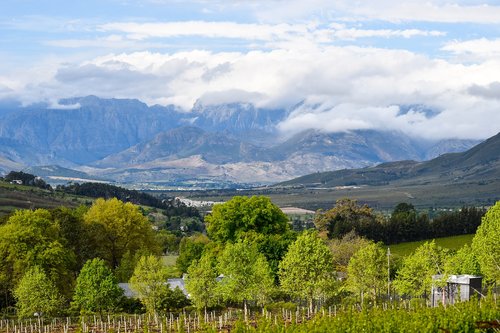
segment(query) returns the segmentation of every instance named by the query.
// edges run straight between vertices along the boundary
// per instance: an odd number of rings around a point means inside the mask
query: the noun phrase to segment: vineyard
[[[164,316],[150,315],[103,315],[83,316],[79,318],[63,318],[28,320],[0,320],[0,333],[7,333],[117,333],[154,332],[158,333],[193,332],[340,332],[499,332],[500,328],[500,309],[496,297],[490,296],[481,300],[474,300],[444,307],[431,308],[421,303],[409,301],[403,301],[396,303],[385,303],[373,306],[368,305],[363,308],[359,305],[333,306],[310,312],[306,307],[292,311],[285,309],[270,311],[263,310],[245,313],[241,310],[234,309],[219,313],[214,312],[169,314]]]

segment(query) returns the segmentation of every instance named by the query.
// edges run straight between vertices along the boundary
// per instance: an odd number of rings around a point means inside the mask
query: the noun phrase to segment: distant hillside
[[[377,185],[419,183],[423,184],[431,182],[438,183],[477,182],[486,182],[500,179],[500,133],[495,136],[462,153],[445,154],[429,161],[424,162],[406,161],[384,163],[376,166],[359,169],[343,170],[310,174],[288,181],[277,184],[279,186],[317,186],[328,187],[358,185]]]
[[[107,99],[91,96],[60,100],[57,107],[42,103],[26,106],[15,103],[0,103],[0,172],[43,166],[34,173],[51,166],[52,171],[44,177],[54,184],[57,179],[62,182],[75,178],[133,183],[140,183],[149,188],[159,185],[217,187],[224,183],[233,186],[271,184],[309,173],[370,166],[380,163],[401,160],[425,160],[443,153],[462,152],[478,142],[460,139],[428,140],[411,137],[399,131],[364,130],[330,133],[310,129],[297,133],[280,132],[280,125],[299,109],[305,106],[300,104],[290,109],[268,109],[245,103],[233,103],[213,105],[197,102],[191,110],[183,110],[175,106],[149,106],[135,99]],[[422,105],[416,109],[425,114],[434,112]],[[78,175],[67,168],[87,172]],[[410,109],[402,107],[402,113]]]

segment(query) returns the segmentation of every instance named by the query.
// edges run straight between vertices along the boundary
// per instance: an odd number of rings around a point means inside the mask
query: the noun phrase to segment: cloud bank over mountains
[[[137,98],[149,104],[176,105],[188,113],[195,104],[251,103],[258,107],[293,109],[289,117],[278,128],[285,133],[296,133],[309,128],[332,132],[361,129],[398,129],[412,135],[435,139],[448,138],[484,139],[500,131],[500,35],[500,7],[495,1],[399,1],[366,2],[361,6],[348,1],[178,1],[168,0],[118,2],[109,0],[101,3],[90,1],[98,14],[69,12],[57,17],[48,10],[37,15],[9,7],[7,0],[3,12],[17,19],[4,20],[0,29],[11,48],[0,55],[0,99],[19,99],[25,104],[47,101],[55,106],[60,98],[91,95],[109,98]],[[24,46],[12,36],[17,34],[27,37]],[[33,43],[31,54],[25,50],[27,42]],[[41,34],[43,25],[52,28]],[[433,113],[422,112],[421,105]],[[114,7],[119,14],[111,14]]]

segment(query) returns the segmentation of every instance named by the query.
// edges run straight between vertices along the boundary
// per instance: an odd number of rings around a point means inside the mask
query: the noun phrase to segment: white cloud
[[[125,38],[129,40],[144,40],[150,38],[166,38],[189,37],[218,38],[234,39],[258,42],[268,42],[271,47],[273,42],[306,40],[313,44],[331,43],[337,40],[349,40],[378,37],[387,38],[409,38],[417,36],[437,37],[446,35],[445,32],[432,30],[408,29],[399,30],[385,29],[370,29],[348,28],[341,24],[330,24],[326,27],[314,22],[306,24],[276,24],[221,22],[189,21],[187,22],[145,23],[130,22],[126,23],[110,23],[99,26],[99,30],[106,32],[120,33],[125,34]],[[52,44],[62,45],[66,42],[70,46],[79,44],[70,41],[64,41],[60,43],[55,42]],[[110,42],[124,43],[122,39]]]
[[[456,56],[459,61],[483,61],[487,60],[496,59],[500,56],[500,39],[493,39],[479,38],[481,39],[476,39],[464,41],[453,41],[449,42],[441,48],[444,51],[450,52]]]
[[[268,51],[224,52],[195,51],[171,53],[142,52],[111,54],[80,63],[54,67],[56,71],[48,71],[35,80],[25,77],[14,85],[0,78],[0,83],[22,96],[28,96],[29,100],[55,100],[61,97],[91,95],[121,98],[138,98],[150,104],[176,104],[188,111],[198,99],[207,104],[238,102],[253,103],[261,107],[278,107],[289,108],[301,101],[306,101],[280,127],[283,131],[294,132],[308,128],[332,131],[367,128],[398,129],[421,136],[439,138],[444,137],[482,138],[498,133],[500,99],[490,97],[490,92],[475,88],[471,90],[472,86],[496,89],[500,70],[500,62],[490,61],[479,64],[466,65],[433,59],[407,51],[371,48],[330,46],[304,50],[282,49]],[[398,105],[422,104],[441,112],[430,119],[417,110],[400,115]]]

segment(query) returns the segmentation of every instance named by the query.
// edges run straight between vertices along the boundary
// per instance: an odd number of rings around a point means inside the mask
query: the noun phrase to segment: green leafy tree
[[[164,304],[171,294],[171,291],[167,282],[168,277],[168,273],[160,258],[153,255],[150,255],[141,257],[130,280],[131,289],[137,293],[138,297],[146,308],[149,313],[158,313],[162,308]]]
[[[17,302],[18,314],[21,318],[31,317],[35,316],[35,312],[39,316],[54,316],[62,309],[63,299],[59,293],[57,288],[40,267],[36,266],[28,270],[22,278],[14,291],[14,295]]]
[[[500,201],[497,201],[495,205],[491,207],[483,218],[481,224],[477,230],[476,234],[473,239],[472,248],[477,259],[480,265],[481,271],[486,281],[493,283],[500,283]]]
[[[432,276],[435,275],[445,274],[444,265],[449,255],[449,252],[437,246],[434,240],[431,242],[426,242],[417,248],[414,253],[404,259],[401,268],[398,270],[394,285],[397,291],[401,294],[409,295],[415,297],[419,297],[430,292],[433,283]]]
[[[290,247],[279,267],[279,276],[282,289],[293,296],[307,300],[312,310],[313,301],[321,296],[325,295],[331,287],[332,281],[335,281],[335,276],[333,268],[332,255],[330,251],[316,231],[304,231]]]
[[[0,226],[0,289],[12,290],[29,268],[39,265],[52,281],[57,281],[57,286],[62,293],[69,296],[71,292],[71,287],[74,281],[72,271],[75,267],[75,253],[66,247],[67,241],[62,237],[60,225],[53,220],[50,212],[44,209],[38,209],[34,211],[27,210],[17,211],[8,219],[6,224]]]
[[[347,272],[347,267],[349,263],[351,258],[359,249],[368,245],[370,241],[364,238],[359,236],[353,231],[351,231],[343,236],[341,239],[333,239],[328,242],[329,247],[333,256],[333,261],[335,270],[339,272]]]
[[[107,266],[103,259],[96,258],[86,262],[81,271],[76,281],[76,286],[73,301],[74,306],[84,313],[93,312],[107,312],[115,310],[124,291],[119,286],[113,273]]]
[[[217,268],[217,258],[210,252],[205,252],[199,260],[194,260],[187,272],[186,288],[190,295],[193,304],[199,309],[201,309],[217,305],[218,301],[217,288],[217,282],[216,280],[218,275]]]
[[[479,263],[475,254],[471,247],[467,244],[466,244],[461,248],[453,255],[451,255],[445,263],[444,269],[447,275],[452,275],[465,274],[476,275],[481,275],[480,267]]]
[[[66,241],[66,247],[72,251],[76,255],[75,265],[72,269],[75,275],[81,270],[86,261],[96,256],[96,244],[93,243],[83,220],[83,216],[88,209],[86,206],[81,206],[75,209],[71,209],[66,207],[59,207],[50,211],[52,221],[59,226],[61,235]]]
[[[273,280],[269,266],[263,254],[259,253],[255,244],[252,244],[247,241],[239,241],[233,244],[228,243],[218,259],[217,270],[224,276],[218,285],[219,293],[223,300],[242,303],[246,306],[246,301],[255,301],[259,304],[264,304],[273,288]]]
[[[98,247],[97,252],[98,256],[102,258],[114,269],[118,267],[123,256],[127,252],[134,253],[140,249],[146,249],[153,253],[159,253],[160,249],[157,243],[150,223],[146,217],[142,215],[138,207],[130,203],[124,203],[115,198],[109,200],[97,199],[89,210],[85,213],[84,218],[93,240]]]
[[[176,261],[176,265],[180,272],[185,273],[191,264],[194,260],[198,260],[202,255],[203,251],[206,246],[210,241],[206,236],[201,234],[197,234],[189,237],[182,238],[179,247],[179,255]]]
[[[387,269],[383,269],[387,265],[385,249],[380,244],[371,242],[360,248],[352,257],[349,262],[347,269],[348,274],[347,283],[347,288],[352,292],[360,295],[362,302],[368,298],[374,300],[386,286],[387,280]]]
[[[265,235],[274,234],[281,234],[289,230],[288,218],[279,208],[271,202],[269,198],[262,196],[242,197],[244,196],[235,196],[230,200],[222,204],[218,204],[213,207],[212,213],[206,216],[205,220],[209,237],[215,241],[224,243],[229,241],[234,242],[244,233],[250,231]]]

